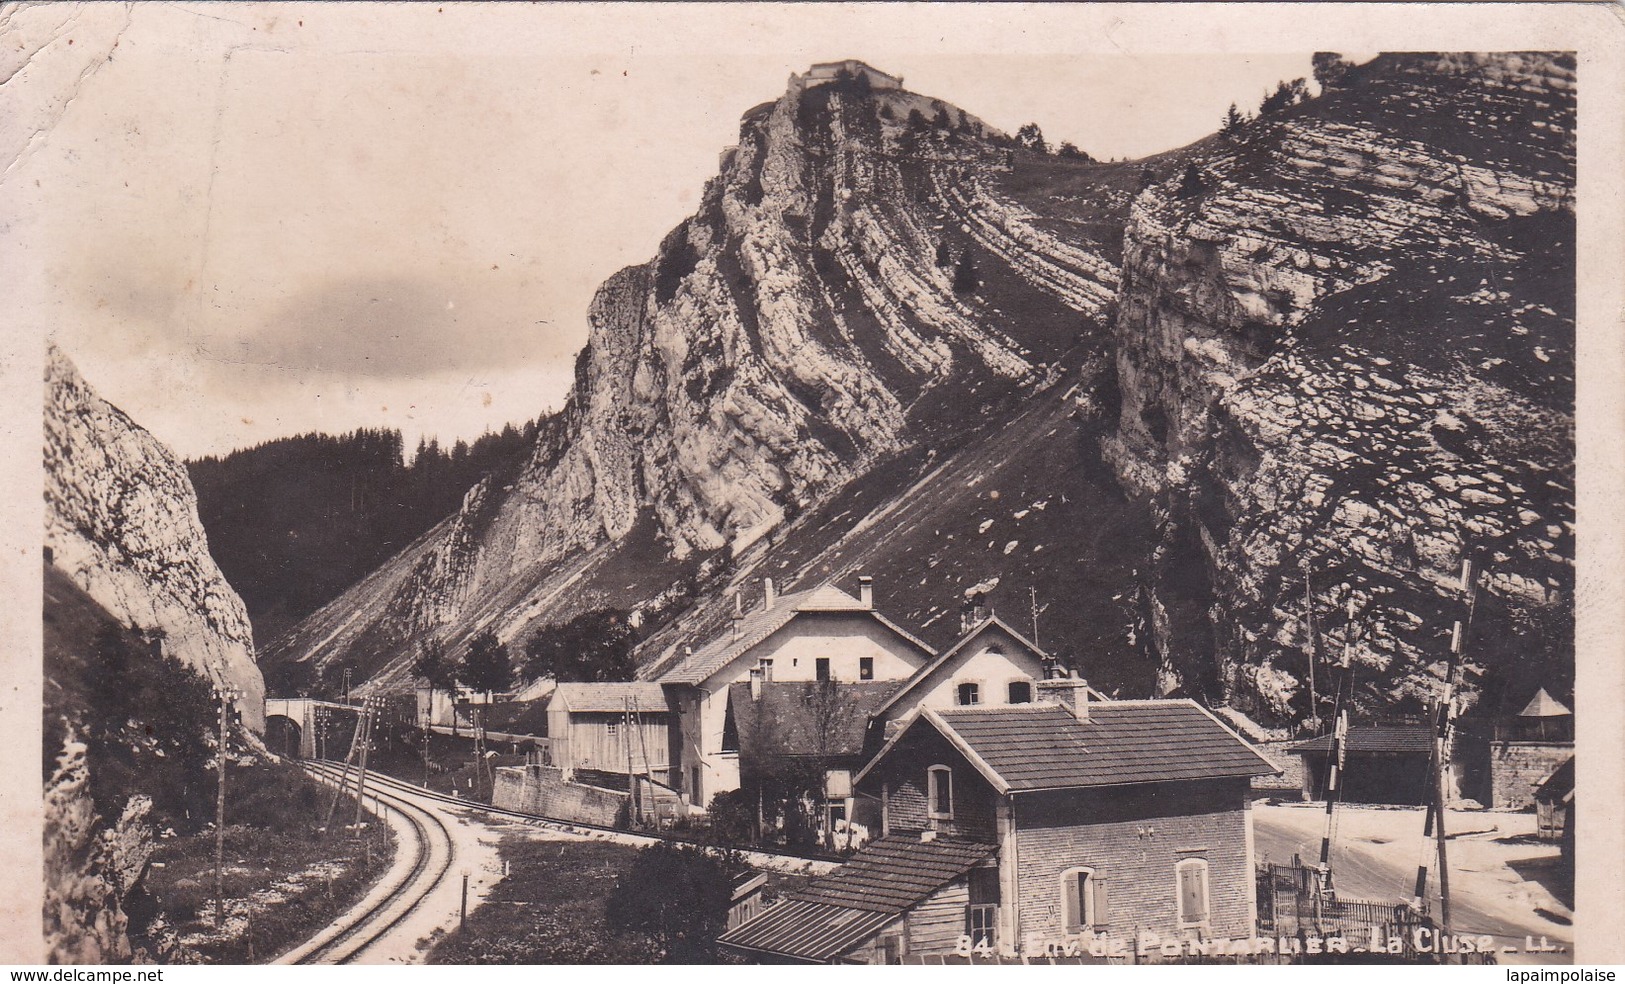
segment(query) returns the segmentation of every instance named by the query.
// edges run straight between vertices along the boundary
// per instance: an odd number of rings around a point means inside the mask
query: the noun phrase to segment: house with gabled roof
[[[935,650],[875,609],[872,577],[860,576],[857,598],[831,584],[779,596],[770,580],[764,581],[763,605],[749,612],[737,608],[730,627],[701,647],[685,652],[653,677],[665,690],[679,721],[672,734],[671,782],[694,806],[705,807],[716,794],[740,788],[739,752],[723,748],[730,686],[757,678],[764,682],[874,682],[906,680],[936,656]]]
[[[1086,682],[1069,677],[1038,681],[1034,703],[993,707],[918,708],[854,780],[857,796],[879,802],[882,840],[966,841],[991,847],[995,873],[968,883],[958,935],[951,943],[903,932],[896,945],[906,954],[935,953],[968,941],[1008,954],[1033,954],[1097,935],[1127,939],[1144,930],[1171,937],[1250,938],[1256,921],[1250,786],[1253,777],[1276,771],[1247,742],[1193,700],[1092,701]]]
[[[1032,703],[1036,683],[1048,676],[1055,659],[997,615],[989,614],[970,627],[959,640],[905,682],[871,717],[888,738],[897,724],[921,706],[939,709],[974,706],[987,707]]]

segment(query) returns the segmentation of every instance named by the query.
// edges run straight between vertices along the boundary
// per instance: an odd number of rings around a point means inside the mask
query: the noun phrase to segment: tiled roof
[[[970,841],[942,839],[922,843],[918,838],[894,836],[874,841],[829,875],[812,881],[788,896],[792,900],[827,904],[886,913],[900,913],[911,908],[994,853],[994,846]]]
[[[966,754],[966,758],[999,790],[1016,792],[1157,782],[1271,775],[1278,771],[1243,740],[1192,700],[1091,701],[1087,723],[1056,704],[1043,703],[984,709],[957,708],[938,711],[926,709],[895,740],[926,720]],[[884,749],[864,772],[886,755]]]
[[[649,682],[620,682],[586,683],[560,683],[551,699],[560,702],[572,712],[624,713],[629,707],[636,712],[667,712],[669,708],[662,685]]]
[[[787,900],[765,909],[760,915],[725,932],[716,942],[722,945],[811,962],[826,962],[857,946],[897,918],[895,913],[864,910],[842,906]]]
[[[789,601],[793,596],[796,600],[789,603],[798,611],[865,611],[870,609],[854,597],[831,584],[826,584],[808,591],[785,596],[784,601]]]
[[[1432,754],[1435,730],[1428,724],[1393,724],[1382,725],[1350,726],[1345,739],[1345,752],[1349,754],[1402,753]],[[1333,736],[1324,735],[1301,742],[1287,749],[1291,754],[1329,754]]]
[[[863,751],[870,714],[898,688],[899,681],[843,682],[827,683],[803,682],[763,682],[760,699],[752,699],[750,683],[734,683],[729,689],[729,708],[738,736],[738,749],[747,755],[817,755],[840,756],[857,755]],[[825,687],[831,687],[828,699],[820,691]]]
[[[781,595],[771,608],[757,608],[736,620],[737,632],[731,625],[713,639],[664,671],[656,678],[663,683],[699,684],[786,625],[799,614],[837,612],[867,613],[930,656],[935,654],[930,647],[857,599],[832,585],[824,585],[814,589]]]

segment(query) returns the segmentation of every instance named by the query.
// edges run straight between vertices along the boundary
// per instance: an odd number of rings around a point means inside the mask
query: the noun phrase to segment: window
[[[619,721],[612,720],[608,722],[607,727],[608,737],[612,739],[618,737]]]
[[[1205,859],[1189,858],[1176,863],[1178,904],[1181,925],[1196,925],[1208,922],[1208,864]]]
[[[968,873],[968,903],[966,913],[966,934],[970,937],[973,947],[993,947],[997,942],[997,919],[1000,900],[999,873],[996,867],[972,868]]]
[[[957,689],[957,703],[961,706],[972,706],[980,703],[979,685],[975,683],[960,683]]]
[[[928,814],[931,819],[952,819],[952,777],[951,770],[948,766],[938,765],[928,769]]]
[[[831,679],[830,658],[818,658],[816,661],[816,668],[815,673],[817,681],[828,681]]]
[[[762,677],[764,682],[771,682],[773,678],[772,674],[773,664],[773,659],[760,659],[759,664],[762,670]]]
[[[701,768],[694,765],[691,769],[691,803],[699,805],[703,805],[701,782]]]
[[[859,674],[860,680],[874,680],[874,657],[860,657],[859,662]]]
[[[1008,686],[1008,704],[1019,704],[1032,703],[1032,691],[1031,682],[1026,680],[1011,681]]]
[[[1066,933],[1077,933],[1099,930],[1109,924],[1109,908],[1106,880],[1092,869],[1084,868],[1072,868],[1062,874],[1062,887],[1063,928]]]
[[[990,904],[971,904],[967,906],[966,923],[966,933],[970,938],[972,947],[993,947],[996,943],[997,906]]]

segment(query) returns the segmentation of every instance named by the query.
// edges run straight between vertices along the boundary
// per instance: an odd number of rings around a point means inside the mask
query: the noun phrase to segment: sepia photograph
[[[1586,300],[1619,287],[1620,23],[1601,7],[1510,4],[1468,15],[1419,5],[1134,5],[45,3],[0,6],[0,265],[8,287],[8,583],[8,770],[5,962],[46,965],[1562,965],[1619,959],[1621,752],[1618,621],[1619,308]]]

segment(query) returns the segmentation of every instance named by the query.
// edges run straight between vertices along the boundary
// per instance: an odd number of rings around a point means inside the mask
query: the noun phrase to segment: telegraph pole
[[[1035,645],[1039,645],[1038,618],[1040,610],[1037,599],[1035,586],[1030,586],[1029,590],[1030,596],[1031,617],[1032,625],[1032,640]]]
[[[355,829],[359,835],[365,793],[364,791],[367,768],[368,753],[372,737],[372,723],[375,715],[377,698],[369,697],[363,701],[360,724],[361,738],[354,821]]]
[[[229,688],[221,688],[217,692],[220,699],[219,726],[217,745],[217,794],[216,813],[214,887],[215,891],[214,922],[217,927],[223,922],[223,866],[226,792],[227,732],[230,702],[238,696],[238,692]]]
[[[1305,583],[1305,607],[1304,614],[1306,663],[1308,667],[1307,682],[1309,697],[1309,717],[1316,736],[1321,732],[1315,678],[1316,649],[1314,636],[1313,599],[1310,577],[1310,561],[1306,556],[1301,562]]]
[[[423,720],[423,743],[424,777],[423,785],[425,789],[429,788],[430,776],[430,727],[432,719],[430,713],[426,711]],[[432,694],[431,696],[431,708],[432,706]]]

